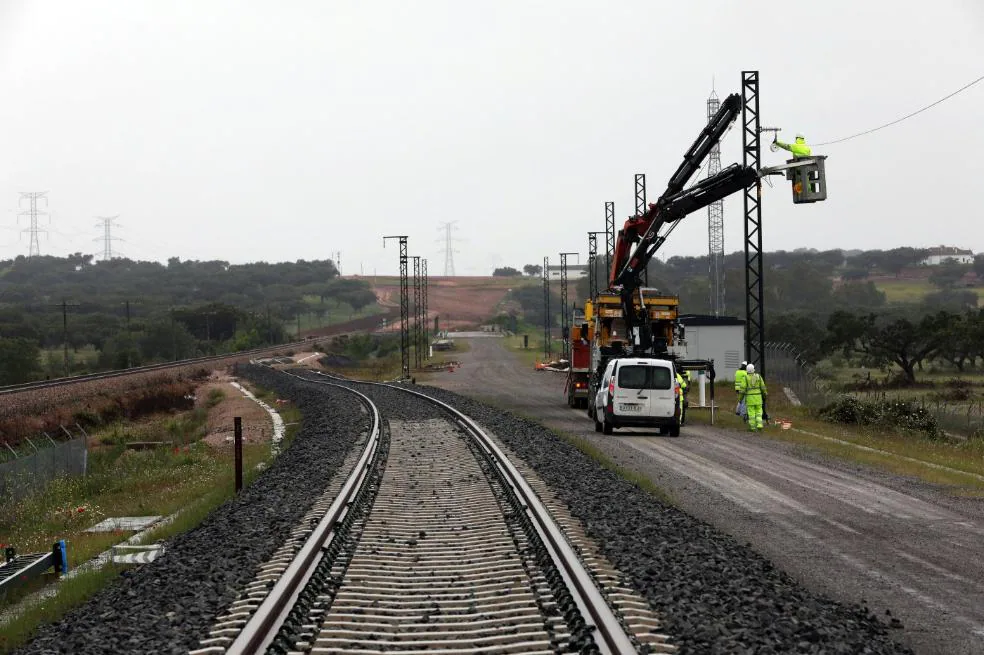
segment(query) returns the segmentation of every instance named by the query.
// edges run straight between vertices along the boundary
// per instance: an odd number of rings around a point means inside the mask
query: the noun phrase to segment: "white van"
[[[594,399],[595,430],[610,435],[613,429],[623,427],[658,427],[660,434],[680,435],[680,410],[677,398],[680,391],[677,386],[673,363],[667,359],[623,357],[614,359],[608,363]]]

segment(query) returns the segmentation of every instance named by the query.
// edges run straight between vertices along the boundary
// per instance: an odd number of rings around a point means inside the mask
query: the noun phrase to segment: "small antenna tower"
[[[456,230],[457,219],[456,221],[442,222],[438,228],[444,232],[444,246],[443,250],[444,256],[444,277],[456,276],[453,256],[456,251],[454,244],[456,240],[453,236],[453,230]]]
[[[103,248],[102,261],[109,261],[115,257],[119,257],[120,253],[114,253],[112,245],[113,240],[114,242],[122,239],[112,236],[112,230],[114,223],[119,217],[119,215],[110,217],[96,217],[97,222],[95,225],[103,228],[103,236],[92,240],[97,241],[103,240]]]
[[[39,200],[43,200],[45,209],[48,205],[47,192],[20,192],[19,207],[23,210],[19,212],[18,217],[23,216],[28,218],[29,226],[21,232],[29,233],[29,250],[28,257],[32,258],[40,255],[40,251],[38,233],[45,233],[47,236],[47,230],[38,227],[38,217],[49,215],[44,211],[40,211],[38,207]],[[25,199],[28,203],[25,209]]]

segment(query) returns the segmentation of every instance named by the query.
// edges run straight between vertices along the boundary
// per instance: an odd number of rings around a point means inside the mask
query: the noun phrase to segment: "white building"
[[[941,246],[943,245],[929,249],[929,255],[919,264],[929,266],[935,266],[951,260],[961,264],[970,264],[974,262],[974,253],[970,250],[963,250],[955,247]]]
[[[588,277],[589,273],[589,269],[587,264],[567,264],[567,274],[568,280],[571,280]],[[561,265],[550,265],[548,268],[548,278],[552,280],[560,280],[561,276]]]
[[[721,317],[691,314],[679,316],[678,322],[685,327],[685,338],[687,345],[687,359],[705,359],[713,361],[716,379],[733,381],[735,373],[743,358],[745,339],[745,321],[734,317]]]

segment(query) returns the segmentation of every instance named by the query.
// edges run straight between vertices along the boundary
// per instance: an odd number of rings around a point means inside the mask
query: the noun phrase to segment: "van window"
[[[625,389],[649,389],[666,390],[672,387],[671,373],[669,368],[661,366],[626,365],[619,368],[618,373],[618,386]]]

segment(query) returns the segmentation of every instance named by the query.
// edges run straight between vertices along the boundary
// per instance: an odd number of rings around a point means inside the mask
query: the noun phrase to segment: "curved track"
[[[446,652],[549,653],[572,652],[626,653],[640,650],[592,576],[532,487],[496,443],[470,418],[444,402],[398,385],[366,383],[398,394],[412,411],[384,416],[370,397],[350,387],[354,382],[323,376],[312,383],[332,386],[356,395],[372,419],[365,445],[339,493],[329,490],[306,521],[318,525],[304,532],[303,544],[287,545],[215,626],[196,654],[276,652]],[[673,650],[667,644],[659,644],[649,652]]]

